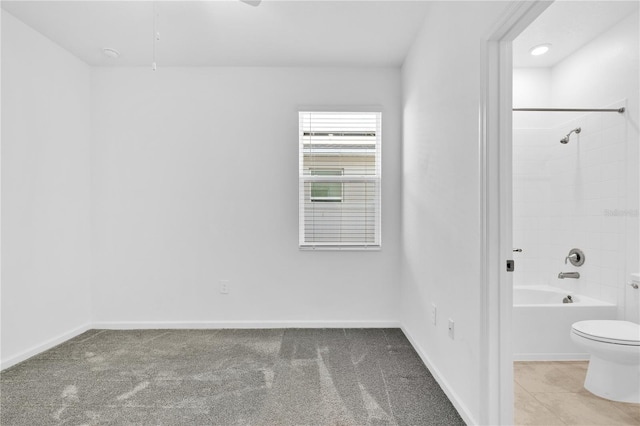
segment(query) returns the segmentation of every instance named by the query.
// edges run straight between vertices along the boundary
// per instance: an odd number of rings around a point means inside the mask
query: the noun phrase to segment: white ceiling
[[[161,36],[156,55],[158,66],[343,66],[348,65],[397,66],[401,64],[427,13],[428,1],[286,1],[264,0],[256,7],[236,0],[221,1],[2,1],[2,8],[88,63],[95,66],[150,66],[152,59],[154,3],[158,13],[157,27]],[[114,48],[122,54],[117,60],[104,57],[102,47]]]
[[[154,3],[158,13],[157,26],[161,36],[156,56],[159,66],[400,66],[426,15],[429,1],[401,1],[263,0],[257,8],[237,0],[191,1],[23,1],[2,1],[2,8],[93,66],[151,66],[152,56]],[[637,9],[639,1],[587,1],[557,0],[513,42],[513,59],[515,67],[551,67]],[[552,49],[545,55],[534,57],[528,53],[532,46],[551,42]],[[102,54],[102,47],[116,48],[122,54],[116,61]]]
[[[520,34],[513,43],[513,62],[515,67],[551,67],[638,9],[639,1],[565,1],[559,0],[549,6],[537,20]],[[545,43],[551,43],[552,47],[547,54],[534,57],[529,52],[532,47]]]

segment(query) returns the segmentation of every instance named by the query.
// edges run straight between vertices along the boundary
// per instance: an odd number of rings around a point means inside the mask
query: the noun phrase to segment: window
[[[301,248],[355,249],[380,248],[380,231],[381,142],[381,112],[299,112],[299,215],[300,219],[299,242]]]

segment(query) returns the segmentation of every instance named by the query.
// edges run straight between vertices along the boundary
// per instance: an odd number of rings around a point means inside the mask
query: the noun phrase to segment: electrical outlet
[[[448,322],[448,334],[451,339],[454,339],[454,321],[451,319],[449,319]]]
[[[437,324],[437,308],[435,304],[433,302],[431,305],[431,321],[434,326]]]
[[[220,293],[223,294],[228,294],[229,292],[229,281],[227,280],[220,280]]]

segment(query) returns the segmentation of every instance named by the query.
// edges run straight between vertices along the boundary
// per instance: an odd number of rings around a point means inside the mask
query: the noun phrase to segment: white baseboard
[[[277,328],[400,328],[399,321],[133,321],[129,322],[123,321],[99,321],[92,324],[92,328],[101,329],[209,329],[254,329]]]
[[[0,361],[0,370],[3,370],[21,362],[31,357],[54,347],[70,339],[79,335],[92,328],[91,324],[86,324],[69,332],[67,332],[62,334],[41,344],[35,346],[21,353],[6,360]]]
[[[373,320],[371,321],[175,321],[171,322],[159,321],[135,321],[131,322],[115,321],[106,321],[87,324],[42,343],[6,360],[0,361],[0,371],[8,368],[33,356],[45,351],[90,329],[106,329],[121,330],[144,329],[252,329],[279,328],[400,328],[399,321],[381,321]]]
[[[429,358],[404,326],[401,326],[401,328],[407,338],[435,379],[467,425],[473,425],[478,424],[466,406],[461,400],[458,395],[440,372],[433,364]]]
[[[513,357],[513,361],[586,361],[590,358],[588,353],[516,353]]]

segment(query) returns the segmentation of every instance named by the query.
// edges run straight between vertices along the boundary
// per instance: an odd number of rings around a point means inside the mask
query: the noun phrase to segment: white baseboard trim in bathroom
[[[136,329],[254,329],[277,328],[400,328],[400,323],[397,321],[172,321],[134,321],[130,322],[118,321],[100,321],[92,324],[92,328],[101,329],[117,329],[121,330]]]
[[[62,343],[79,335],[92,328],[92,324],[86,324],[73,330],[62,334],[52,339],[48,340],[6,360],[0,361],[0,370],[3,370],[28,359],[33,356],[52,348]]]
[[[523,354],[514,354],[513,360],[516,361],[589,361],[589,353],[525,353]]]
[[[403,332],[411,344],[444,392],[456,409],[464,421],[468,425],[473,425],[478,424],[464,403],[460,399],[457,393],[452,388],[448,382],[440,372],[433,364],[429,358],[422,349],[404,326],[400,326]]]

